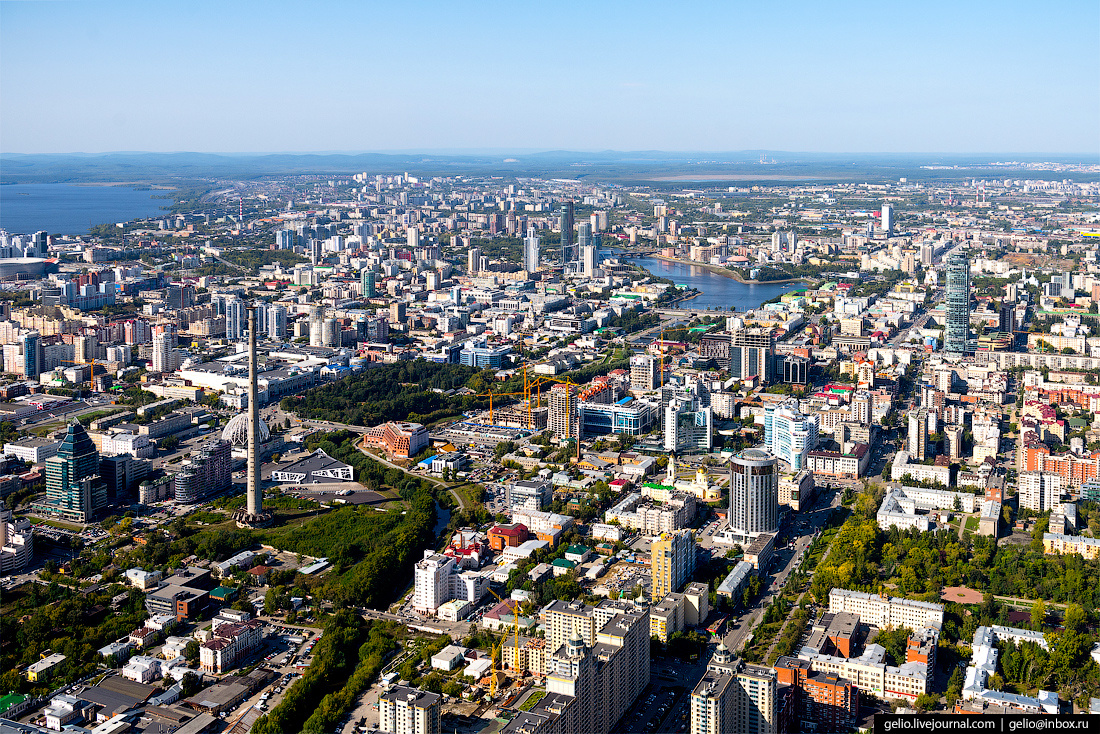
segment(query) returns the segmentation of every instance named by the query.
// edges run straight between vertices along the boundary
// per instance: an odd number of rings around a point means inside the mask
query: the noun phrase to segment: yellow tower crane
[[[518,609],[519,605],[518,602],[513,610],[514,625],[514,647],[513,668],[519,670],[519,659],[518,628]],[[503,603],[507,603],[507,601],[489,587],[490,593]],[[502,665],[503,667],[503,658]]]

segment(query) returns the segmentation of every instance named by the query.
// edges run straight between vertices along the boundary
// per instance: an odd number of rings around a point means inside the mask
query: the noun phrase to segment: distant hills
[[[297,153],[243,154],[118,152],[102,154],[0,154],[0,184],[25,183],[177,182],[188,180],[232,179],[236,180],[299,174],[345,175],[362,172],[389,174],[408,172],[417,175],[458,175],[589,179],[607,182],[681,186],[694,180],[745,186],[753,182],[812,180],[825,181],[884,181],[907,177],[911,180],[1005,177],[1095,179],[1097,175],[989,166],[995,161],[1048,162],[1067,164],[1090,162],[1089,157],[1006,154],[959,155],[913,154],[832,154],[767,151],[709,152],[605,151],[595,152],[553,151],[516,153],[479,151],[468,153]]]

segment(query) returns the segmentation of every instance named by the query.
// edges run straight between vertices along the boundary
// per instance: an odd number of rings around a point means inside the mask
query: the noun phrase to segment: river
[[[139,189],[126,186],[87,186],[63,184],[12,184],[0,186],[0,228],[12,234],[31,233],[42,230],[52,234],[78,235],[87,233],[92,226],[158,216],[174,203],[172,199],[154,199],[153,196],[173,195],[171,191],[163,190]]]
[[[655,275],[670,279],[677,285],[700,290],[700,295],[681,303],[683,308],[716,308],[722,310],[748,311],[777,296],[804,286],[798,282],[777,284],[746,284],[712,272],[706,268],[647,257],[629,259]]]

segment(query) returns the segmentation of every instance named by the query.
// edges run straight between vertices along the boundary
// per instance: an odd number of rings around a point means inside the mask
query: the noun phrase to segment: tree
[[[915,699],[914,706],[917,711],[923,713],[935,707],[938,703],[938,699],[936,696],[929,694],[922,694]]]
[[[1067,608],[1064,617],[1064,626],[1066,630],[1075,633],[1080,632],[1084,626],[1086,618],[1085,612],[1079,604],[1070,604]]]
[[[949,706],[960,697],[964,681],[961,668],[956,665],[948,683],[946,694],[946,698]]]
[[[193,664],[198,661],[200,653],[199,645],[196,640],[190,640],[183,650],[183,656],[187,659],[189,664]]]
[[[1031,609],[1031,621],[1032,625],[1039,629],[1044,621],[1046,616],[1046,607],[1044,601],[1041,599],[1037,599],[1034,603]]]

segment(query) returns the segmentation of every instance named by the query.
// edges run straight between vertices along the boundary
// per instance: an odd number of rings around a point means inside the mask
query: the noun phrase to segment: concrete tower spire
[[[236,524],[240,527],[263,527],[271,525],[274,519],[272,513],[263,511],[262,502],[262,491],[260,487],[260,441],[256,336],[257,334],[256,305],[250,304],[247,308],[249,334],[248,338],[249,372],[248,397],[247,464],[246,506],[235,513]]]

